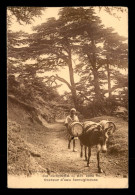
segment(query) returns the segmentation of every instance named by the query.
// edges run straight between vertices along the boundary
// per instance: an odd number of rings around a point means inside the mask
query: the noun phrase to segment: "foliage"
[[[46,85],[43,80],[45,79],[41,78],[35,77],[30,77],[23,75],[19,75],[16,79],[14,75],[9,75],[8,78],[8,93],[11,94],[15,95],[17,98],[27,102],[31,102],[37,98],[40,97],[45,101],[52,100],[60,99],[60,97],[57,91],[56,92],[56,87],[51,87]]]
[[[107,13],[116,18],[120,20],[119,13],[127,13],[127,9],[128,11],[127,7],[123,7],[113,6],[100,6],[99,9],[100,12],[102,8],[103,9],[107,12]]]
[[[27,95],[29,97],[35,93],[39,94],[45,98],[53,98],[60,97],[56,92],[56,88],[58,87],[57,80],[65,83],[72,92],[64,95],[67,102],[75,105],[79,109],[78,105],[82,104],[93,110],[92,113],[95,115],[106,112],[108,106],[106,93],[113,96],[108,98],[113,106],[114,102],[117,104],[117,100],[120,96],[124,96],[120,100],[123,105],[127,105],[128,92],[127,89],[127,76],[125,76],[115,69],[119,70],[128,67],[127,58],[128,60],[128,50],[126,41],[126,38],[118,35],[112,28],[105,28],[100,19],[95,13],[93,7],[86,8],[80,7],[65,7],[60,9],[58,19],[53,18],[49,18],[48,21],[41,24],[32,29],[36,32],[30,35],[22,32],[14,33],[8,30],[8,73],[13,74],[19,74],[24,83],[25,89],[30,88]],[[47,71],[55,71],[65,67],[69,68],[70,82],[66,82],[64,75],[62,79],[59,75],[54,75],[50,77],[38,78],[37,73],[44,73]],[[30,13],[32,17],[38,15],[39,15],[42,10],[37,8],[37,12],[34,13],[34,7],[32,11],[28,6],[26,10],[20,9],[20,13],[23,16],[17,15],[19,9],[13,8],[10,10],[20,21],[27,22],[22,20],[22,18],[27,18],[29,23],[30,19]],[[74,77],[74,72],[80,76],[80,81],[75,84]],[[79,63],[73,66],[73,57],[75,54]],[[34,60],[33,64],[26,64],[27,60]],[[111,7],[105,7],[106,11],[110,12]],[[118,94],[114,94],[115,90],[121,89],[121,93],[119,90]],[[108,89],[104,88],[107,83]],[[110,85],[114,82],[114,86]]]
[[[44,11],[47,9],[44,7],[19,7],[15,6],[17,7],[8,7],[8,11],[10,11],[10,15],[8,12],[8,22],[11,23],[10,17],[12,19],[14,15],[18,23],[19,22],[21,24],[25,24],[23,23],[30,24],[33,20],[34,22],[34,17],[40,17],[42,15],[42,11]]]

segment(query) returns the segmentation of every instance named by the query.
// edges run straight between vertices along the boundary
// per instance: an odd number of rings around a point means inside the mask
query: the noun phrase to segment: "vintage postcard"
[[[7,142],[8,147],[7,156],[7,168],[8,188],[69,188],[105,189],[112,188],[121,189],[128,188],[128,97],[128,7],[122,7],[102,6],[72,7],[7,7],[7,64],[8,102],[7,119],[8,117]]]

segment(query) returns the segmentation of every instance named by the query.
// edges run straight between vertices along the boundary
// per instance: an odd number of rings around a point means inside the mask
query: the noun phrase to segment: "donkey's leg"
[[[97,161],[98,165],[97,163],[98,169],[98,173],[102,173],[103,172],[100,166],[100,157],[101,145],[99,143],[97,146]]]
[[[80,141],[81,150],[80,155],[81,159],[83,156],[83,143],[82,145]]]
[[[88,160],[87,155],[87,146],[84,147],[85,151],[85,160],[87,161]]]
[[[91,147],[88,147],[88,155],[87,166],[89,167],[90,166],[90,162],[91,152]]]
[[[100,151],[97,152],[97,156],[98,168],[98,173],[103,173],[103,171],[100,166]]]
[[[70,149],[70,144],[72,140],[72,138],[69,138],[68,143],[68,149]]]
[[[97,146],[97,161],[98,173],[101,173],[102,171],[101,167],[100,166],[100,157],[101,145],[99,143]]]

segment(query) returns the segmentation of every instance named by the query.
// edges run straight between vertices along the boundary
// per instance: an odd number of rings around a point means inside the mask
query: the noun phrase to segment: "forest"
[[[18,32],[11,32],[10,27],[13,16],[17,18],[17,21],[23,25],[30,23],[33,17],[40,16],[47,8],[34,8],[29,7],[25,8],[9,7],[8,10],[9,15],[8,18],[7,41],[7,52],[8,58],[7,63],[8,71],[7,69],[9,88],[8,86],[9,94],[12,92],[18,94],[19,98],[32,102],[35,97],[41,97],[45,100],[57,100],[68,107],[75,107],[83,116],[88,117],[99,116],[103,114],[107,114],[112,115],[118,106],[124,107],[127,113],[128,105],[128,49],[127,38],[119,35],[113,28],[106,28],[102,23],[100,18],[95,14],[94,7],[87,8],[81,7],[65,7],[60,9],[58,15],[58,20],[54,17],[48,18],[47,21],[37,26],[33,27],[33,33],[29,34],[22,31]],[[57,90],[63,83],[66,84],[69,90],[60,95]],[[69,81],[67,81],[63,74],[63,77],[59,76],[59,71],[67,67],[67,74],[69,74]],[[106,7],[106,11],[113,14],[113,9]],[[47,72],[54,73],[50,76],[44,73]],[[76,75],[78,75],[79,79],[76,83],[75,79]],[[126,11],[119,8],[117,8],[119,12]],[[35,63],[27,63],[27,61],[33,62]],[[98,9],[103,9],[102,7]]]

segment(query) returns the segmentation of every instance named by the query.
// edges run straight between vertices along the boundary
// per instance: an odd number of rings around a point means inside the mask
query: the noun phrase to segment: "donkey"
[[[93,146],[97,146],[97,153],[98,171],[100,173],[104,172],[103,171],[100,166],[100,152],[104,152],[103,153],[107,152],[107,148],[106,143],[110,135],[112,135],[116,129],[116,127],[114,123],[109,121],[104,120],[98,123],[95,123],[91,121],[88,121],[84,122],[84,131],[82,135],[80,136],[79,136],[81,148],[81,152],[80,155],[82,158],[83,154],[83,146],[85,146],[85,160],[87,161],[87,165],[89,168],[90,164],[91,149]],[[87,155],[87,147],[88,149],[88,158]]]

